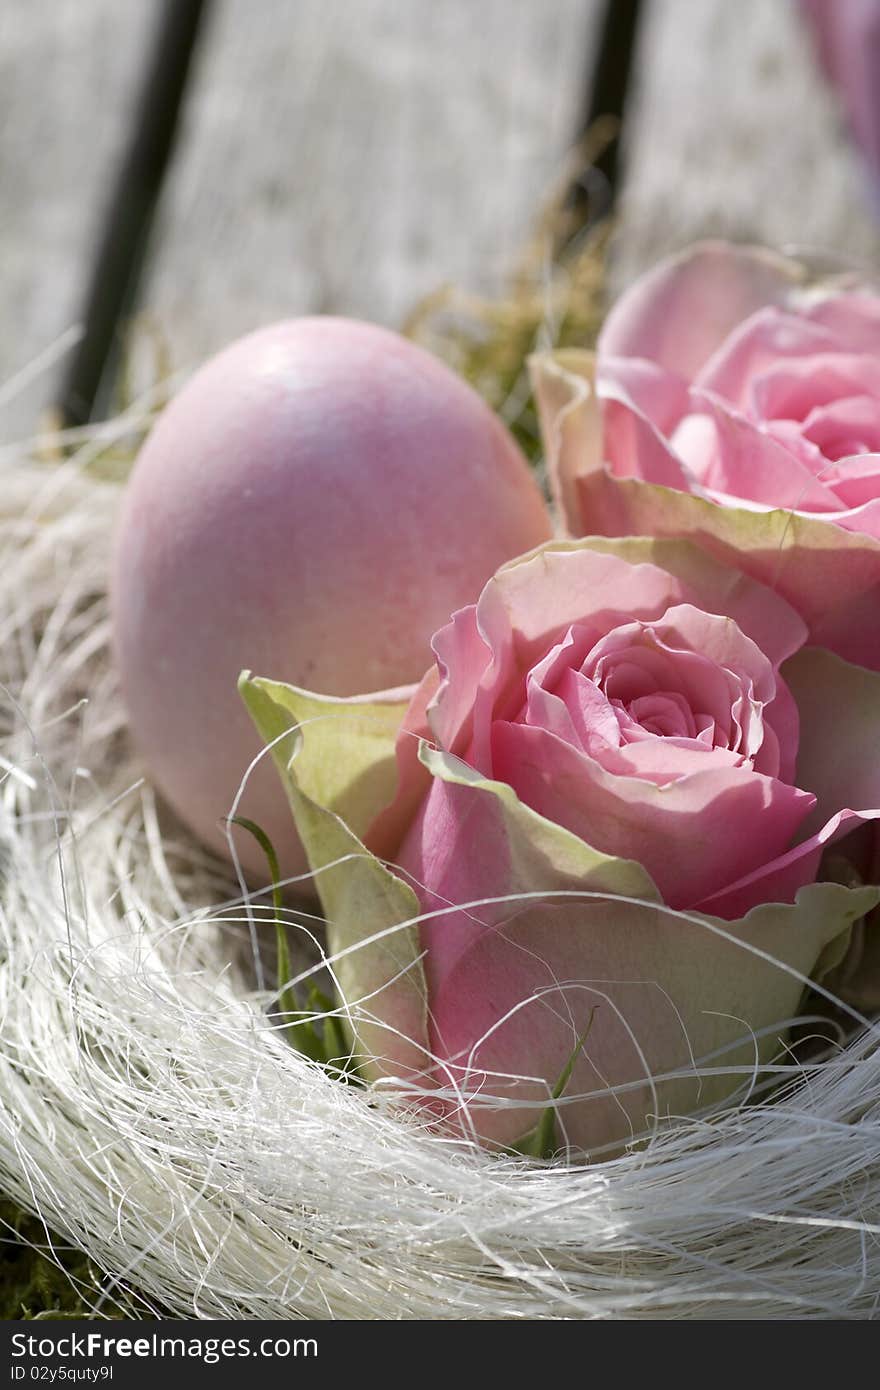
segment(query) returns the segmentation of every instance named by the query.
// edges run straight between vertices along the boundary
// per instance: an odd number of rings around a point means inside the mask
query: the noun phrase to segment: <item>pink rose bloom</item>
[[[328,918],[331,947],[358,1043],[374,1074],[404,1078],[456,1131],[508,1145],[533,1130],[570,1058],[576,1061],[557,1115],[561,1138],[593,1153],[649,1129],[655,1117],[718,1102],[780,1046],[810,973],[830,968],[845,950],[852,925],[877,903],[880,891],[816,881],[823,849],[850,829],[871,820],[880,801],[880,770],[864,760],[865,739],[880,733],[880,678],[820,650],[805,650],[806,624],[783,597],[686,543],[643,539],[552,543],[506,566],[433,640],[438,664],[411,696],[391,756],[389,701],[335,703],[270,682],[244,680],[242,691],[264,736],[277,740],[288,724],[300,751],[275,749]],[[845,714],[831,747],[826,738],[829,708]]]
[[[597,355],[569,351],[535,359],[533,369],[550,467],[567,527],[573,535],[688,535],[714,555],[739,566],[784,596],[806,621],[811,640],[873,669],[880,669],[880,310],[880,297],[845,277],[812,285],[803,266],[755,248],[706,243],[661,264],[637,282],[614,306],[599,339]]]
[[[820,839],[813,837],[802,845],[795,861],[786,852],[817,798],[794,785],[799,735],[799,711],[778,669],[804,643],[805,626],[785,602],[756,585],[724,595],[653,564],[585,547],[546,549],[499,572],[474,606],[464,609],[432,640],[442,678],[420,733],[482,777],[511,787],[521,803],[608,855],[639,860],[669,906],[735,916],[761,900],[792,901],[798,887],[815,879]],[[461,835],[447,833],[460,819],[451,804],[461,799],[456,785],[436,777],[396,857],[415,884],[431,884],[431,906],[462,899]],[[445,974],[456,932],[443,920],[425,931],[431,942],[428,970]]]
[[[880,0],[800,0],[801,10],[814,39],[819,59],[826,76],[834,88],[853,136],[863,155],[876,192],[880,195]]]

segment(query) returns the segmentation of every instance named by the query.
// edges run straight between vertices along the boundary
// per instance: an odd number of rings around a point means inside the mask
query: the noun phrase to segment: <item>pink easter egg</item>
[[[241,338],[204,365],[164,411],[138,456],[123,502],[115,539],[111,584],[114,647],[132,733],[155,784],[204,844],[226,853],[226,818],[246,770],[262,746],[235,689],[242,668],[326,694],[353,695],[417,682],[432,660],[428,641],[454,610],[474,600],[497,566],[551,537],[551,522],[536,484],[513,438],[472,389],[431,355],[390,331],[365,323],[324,316],[282,322]],[[266,757],[251,776],[239,811],[261,825],[277,847],[284,876],[304,872],[305,861],[275,769]],[[236,847],[247,872],[266,881],[265,858],[250,836],[236,830]]]

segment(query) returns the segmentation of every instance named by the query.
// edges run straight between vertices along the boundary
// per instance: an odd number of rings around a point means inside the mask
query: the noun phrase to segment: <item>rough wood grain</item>
[[[397,323],[418,296],[448,280],[477,286],[494,283],[516,252],[563,158],[580,109],[600,0],[311,0],[221,0],[208,31],[153,240],[144,304],[171,348],[172,365],[186,369],[239,333],[282,315],[331,310]],[[714,232],[780,243],[809,242],[876,264],[880,240],[832,99],[821,85],[789,0],[654,0],[647,8],[628,138],[629,157],[615,277],[619,284],[669,249]],[[51,5],[3,0],[0,16],[0,441],[32,429],[50,384],[43,378],[11,404],[3,400],[3,383],[76,321],[84,276],[157,10],[154,0],[57,0]]]
[[[84,274],[103,212],[106,180],[124,141],[142,59],[157,14],[155,0],[53,0],[49,4],[23,0],[2,0],[0,7],[0,441],[30,433],[50,388],[50,379],[40,375],[29,388],[9,399],[4,389],[10,379],[75,324],[80,308]]]
[[[209,29],[179,155],[166,188],[146,304],[167,334],[177,366],[199,359],[243,331],[286,314],[344,312],[392,324],[400,321],[416,299],[447,280],[472,286],[494,281],[520,247],[576,128],[598,0],[362,0],[261,0],[225,0]]]
[[[638,77],[628,129],[628,177],[621,204],[615,283],[621,285],[661,255],[700,236],[717,234],[778,245],[789,243],[812,246],[880,268],[880,225],[871,214],[863,175],[856,156],[846,140],[833,98],[821,83],[795,5],[788,0],[654,0],[647,10],[638,59]]]

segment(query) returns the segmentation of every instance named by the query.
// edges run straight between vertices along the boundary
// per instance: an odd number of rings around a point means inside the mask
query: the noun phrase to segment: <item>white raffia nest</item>
[[[136,1310],[212,1318],[504,1318],[872,1316],[880,1292],[880,1049],[869,1031],[808,1072],[793,1065],[784,1096],[664,1129],[647,1148],[593,1167],[536,1166],[451,1144],[396,1116],[387,1098],[335,1082],[292,1050],[267,1019],[268,993],[256,990],[250,944],[255,915],[216,865],[163,819],[131,750],[107,649],[106,560],[116,490],[84,473],[84,456],[55,469],[35,466],[24,450],[3,455],[0,501],[0,778],[0,1188],[87,1254],[105,1275],[101,1291],[83,1291],[95,1312],[111,1312],[127,1292]]]

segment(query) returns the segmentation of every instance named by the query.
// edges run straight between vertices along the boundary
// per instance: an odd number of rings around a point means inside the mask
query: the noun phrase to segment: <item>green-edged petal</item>
[[[530,364],[550,474],[554,477],[568,530],[574,535],[682,537],[693,540],[724,565],[738,567],[781,595],[805,620],[813,643],[826,646],[847,659],[880,670],[880,637],[876,617],[880,602],[880,540],[864,532],[848,530],[826,519],[785,509],[759,511],[735,504],[723,505],[698,494],[631,477],[613,476],[604,463],[601,403],[593,387],[593,362],[590,354],[572,351],[539,356]]]
[[[880,637],[872,620],[880,603],[880,544],[869,536],[846,531],[830,522],[783,510],[762,512],[721,505],[698,496],[630,479],[615,479],[604,468],[579,478],[581,512],[593,528],[606,535],[646,534],[692,539],[723,563],[741,569],[783,596],[804,620],[812,641],[828,646],[848,659],[880,666]]]
[[[505,893],[541,892],[549,887],[618,894],[658,903],[659,893],[647,871],[637,862],[601,853],[574,834],[523,804],[509,785],[486,778],[463,761],[424,742],[420,749],[420,759],[434,778],[452,787],[467,788],[467,797],[457,798],[462,807],[470,803],[479,806],[477,813],[466,812],[467,819],[472,823],[478,845],[504,846],[500,857],[506,869]]]
[[[407,701],[334,701],[244,673],[238,687],[260,734],[271,746],[315,880],[327,922],[329,954],[359,1050],[367,1057],[366,1074],[393,1075],[424,1069],[426,1045],[426,994],[417,930],[418,902],[413,891],[367,850],[356,832],[366,830],[378,807],[393,797],[396,781],[394,737]]]
[[[422,923],[422,942],[427,948],[435,1049],[445,1059],[458,1115],[489,1143],[514,1144],[539,1122],[560,1075],[576,1051],[572,1074],[558,1108],[559,1132],[573,1147],[595,1152],[651,1127],[653,1115],[682,1114],[721,1102],[785,1047],[790,1020],[797,1016],[806,984],[836,966],[845,954],[853,926],[880,900],[880,889],[825,883],[803,887],[793,904],[761,904],[739,920],[727,921],[705,913],[673,913],[660,902],[654,885],[639,864],[606,856],[520,803],[510,787],[487,779],[455,758],[423,743],[420,755],[434,782],[419,838],[428,851],[433,891],[425,905],[439,914]],[[440,851],[434,832],[450,825],[458,832]],[[411,859],[405,868],[421,879],[426,867]],[[449,902],[463,905],[460,913],[443,910]],[[582,1049],[576,1044],[589,1023]]]
[[[415,687],[360,697],[342,698],[320,695],[283,683],[244,674],[238,687],[260,732],[268,744],[280,737],[282,741],[272,752],[280,768],[290,761],[293,746],[284,736],[287,730],[298,728],[303,733],[297,757],[297,780],[300,790],[312,800],[340,816],[357,836],[362,837],[375,817],[394,800],[397,782],[395,740]],[[267,699],[256,702],[251,691],[260,691]]]
[[[791,1020],[798,1016],[807,979],[823,973],[842,956],[853,924],[880,898],[879,891],[820,884],[802,889],[794,904],[757,906],[742,920],[729,922],[701,914],[674,914],[661,906],[613,899],[536,906],[511,917],[502,929],[481,935],[450,971],[434,1007],[449,1055],[464,1060],[457,1084],[471,1122],[484,1139],[501,1144],[516,1143],[539,1122],[555,1085],[585,1029],[590,1026],[557,1111],[559,1133],[572,1147],[592,1153],[619,1145],[651,1128],[655,1118],[687,1114],[722,1102],[760,1076],[760,1068],[772,1060],[790,1061],[785,1049]]]
[[[805,625],[790,604],[777,593],[736,567],[714,559],[693,540],[645,535],[608,536],[590,535],[579,539],[550,541],[536,551],[510,561],[498,571],[499,576],[525,563],[534,555],[588,549],[598,553],[615,555],[633,565],[650,564],[677,578],[683,587],[678,602],[690,602],[707,612],[731,617],[746,635],[753,640],[775,665],[802,646],[806,633]]]
[[[529,371],[545,448],[545,460],[553,496],[568,530],[573,535],[586,534],[581,518],[578,480],[584,471],[590,471],[602,465],[602,423],[600,406],[594,390],[595,355],[591,352],[573,347],[535,355],[528,360]]]

